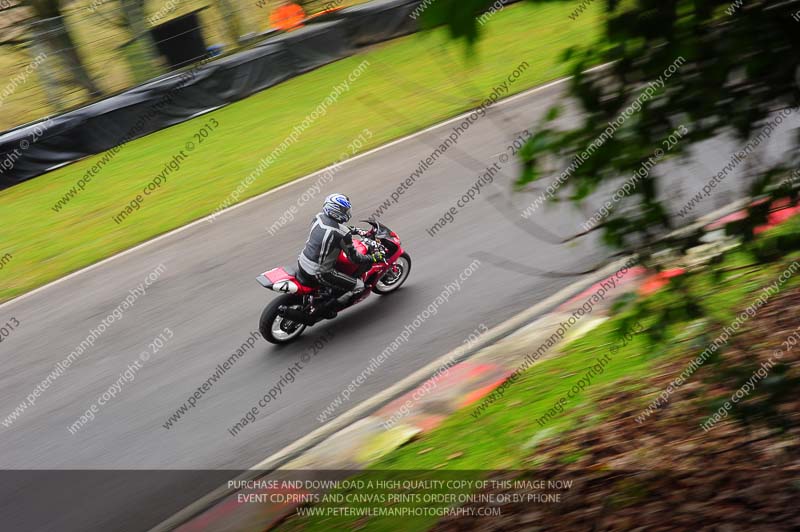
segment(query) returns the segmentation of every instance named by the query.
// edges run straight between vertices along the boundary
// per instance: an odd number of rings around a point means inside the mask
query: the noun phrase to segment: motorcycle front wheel
[[[385,295],[393,292],[401,287],[408,277],[411,267],[411,261],[410,257],[407,253],[403,253],[392,266],[375,285],[372,291],[380,295]]]
[[[278,309],[282,306],[290,307],[294,306],[298,306],[302,303],[302,299],[296,295],[286,294],[280,296],[272,301],[263,311],[260,320],[259,329],[264,339],[273,344],[287,344],[297,339],[306,329],[306,325],[294,322],[279,315]]]

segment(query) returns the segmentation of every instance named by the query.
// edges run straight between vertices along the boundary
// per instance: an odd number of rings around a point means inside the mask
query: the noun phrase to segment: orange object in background
[[[270,27],[277,29],[287,31],[302,26],[302,22],[306,17],[304,10],[300,5],[293,3],[284,3],[271,12],[269,18]]]

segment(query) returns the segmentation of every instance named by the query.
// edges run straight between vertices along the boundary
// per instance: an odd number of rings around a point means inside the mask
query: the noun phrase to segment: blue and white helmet
[[[349,198],[342,194],[335,193],[328,196],[325,200],[322,209],[325,214],[337,221],[341,223],[345,223],[349,221],[351,217],[351,204]]]

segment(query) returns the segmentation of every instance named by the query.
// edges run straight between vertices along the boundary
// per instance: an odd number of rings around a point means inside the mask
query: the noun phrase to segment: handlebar
[[[373,231],[372,229],[368,230],[364,230],[354,226],[349,226],[349,230],[350,229],[352,233],[357,234],[357,235],[362,237],[369,236]]]
[[[355,234],[361,237],[363,243],[366,245],[370,255],[376,251],[380,252],[385,256],[388,254],[388,250],[375,236],[377,232],[374,226],[369,230],[364,230],[354,226],[350,226],[350,230]],[[383,261],[386,262],[385,257]]]

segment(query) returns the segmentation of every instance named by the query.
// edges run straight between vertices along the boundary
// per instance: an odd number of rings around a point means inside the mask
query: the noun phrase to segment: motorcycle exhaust
[[[301,311],[283,306],[278,308],[278,314],[282,317],[295,322],[308,326],[312,326],[316,324],[318,320]]]

